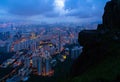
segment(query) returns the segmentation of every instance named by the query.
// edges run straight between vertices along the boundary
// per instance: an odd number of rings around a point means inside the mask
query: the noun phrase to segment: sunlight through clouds
[[[59,21],[68,22],[72,21],[71,22],[77,21],[78,22],[84,21],[82,22],[96,21],[101,21],[101,20],[103,13],[105,3],[110,0],[0,0],[0,20],[6,20],[4,19],[9,18],[9,20],[12,20],[14,18],[16,20],[21,20],[21,22],[24,18],[24,20],[41,21],[44,19],[44,21],[49,22],[54,22]],[[86,20],[87,18],[87,21]]]
[[[68,10],[65,9],[65,0],[55,0],[54,3],[55,8],[54,8],[56,12],[60,14],[60,15],[64,15],[68,13]]]

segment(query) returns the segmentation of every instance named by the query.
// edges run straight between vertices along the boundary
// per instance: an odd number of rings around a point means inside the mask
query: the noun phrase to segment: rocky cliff
[[[96,30],[85,30],[79,33],[79,42],[83,47],[84,45],[84,49],[83,52],[80,56],[74,63],[71,70],[71,73],[73,77],[76,76],[81,76],[93,69],[97,67],[99,65],[104,63],[102,62],[106,60],[110,58],[108,57],[114,57],[112,58],[119,56],[120,54],[119,50],[120,48],[120,0],[112,0],[108,2],[107,1],[105,8],[105,10],[103,16],[103,24],[98,25],[98,29]],[[103,68],[100,70],[104,69],[104,65]],[[109,67],[105,68],[108,69],[109,69]],[[97,82],[96,80],[95,82]]]
[[[97,28],[99,29],[104,29],[102,28],[107,29],[120,29],[120,0],[112,0],[108,2],[107,1],[105,8],[104,9],[103,20],[103,24],[100,25],[102,26]]]

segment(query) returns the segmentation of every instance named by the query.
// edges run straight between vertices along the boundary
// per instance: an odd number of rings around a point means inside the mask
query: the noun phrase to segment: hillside
[[[120,62],[119,57],[120,59],[120,22],[119,24],[120,18],[120,0],[112,0],[108,2],[107,2],[105,7],[105,11],[103,15],[103,24],[98,25],[98,29],[96,30],[85,30],[79,33],[79,43],[83,46],[84,46],[83,52],[80,56],[74,63],[71,70],[71,74],[74,79],[70,80],[70,82],[120,82]]]

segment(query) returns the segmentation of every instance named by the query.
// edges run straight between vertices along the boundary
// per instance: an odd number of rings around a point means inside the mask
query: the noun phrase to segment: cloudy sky
[[[53,23],[56,22],[70,22],[81,23],[90,22],[101,21],[101,19],[103,12],[105,4],[105,3],[110,0],[0,0],[0,20],[17,21],[15,20],[26,21],[43,22]]]

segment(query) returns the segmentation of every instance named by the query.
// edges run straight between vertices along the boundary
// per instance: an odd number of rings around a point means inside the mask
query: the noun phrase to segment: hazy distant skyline
[[[83,23],[101,21],[104,9],[105,3],[110,0],[0,0],[0,20],[16,21],[17,20],[23,21],[44,22],[52,23],[59,22],[68,22],[79,23]]]

